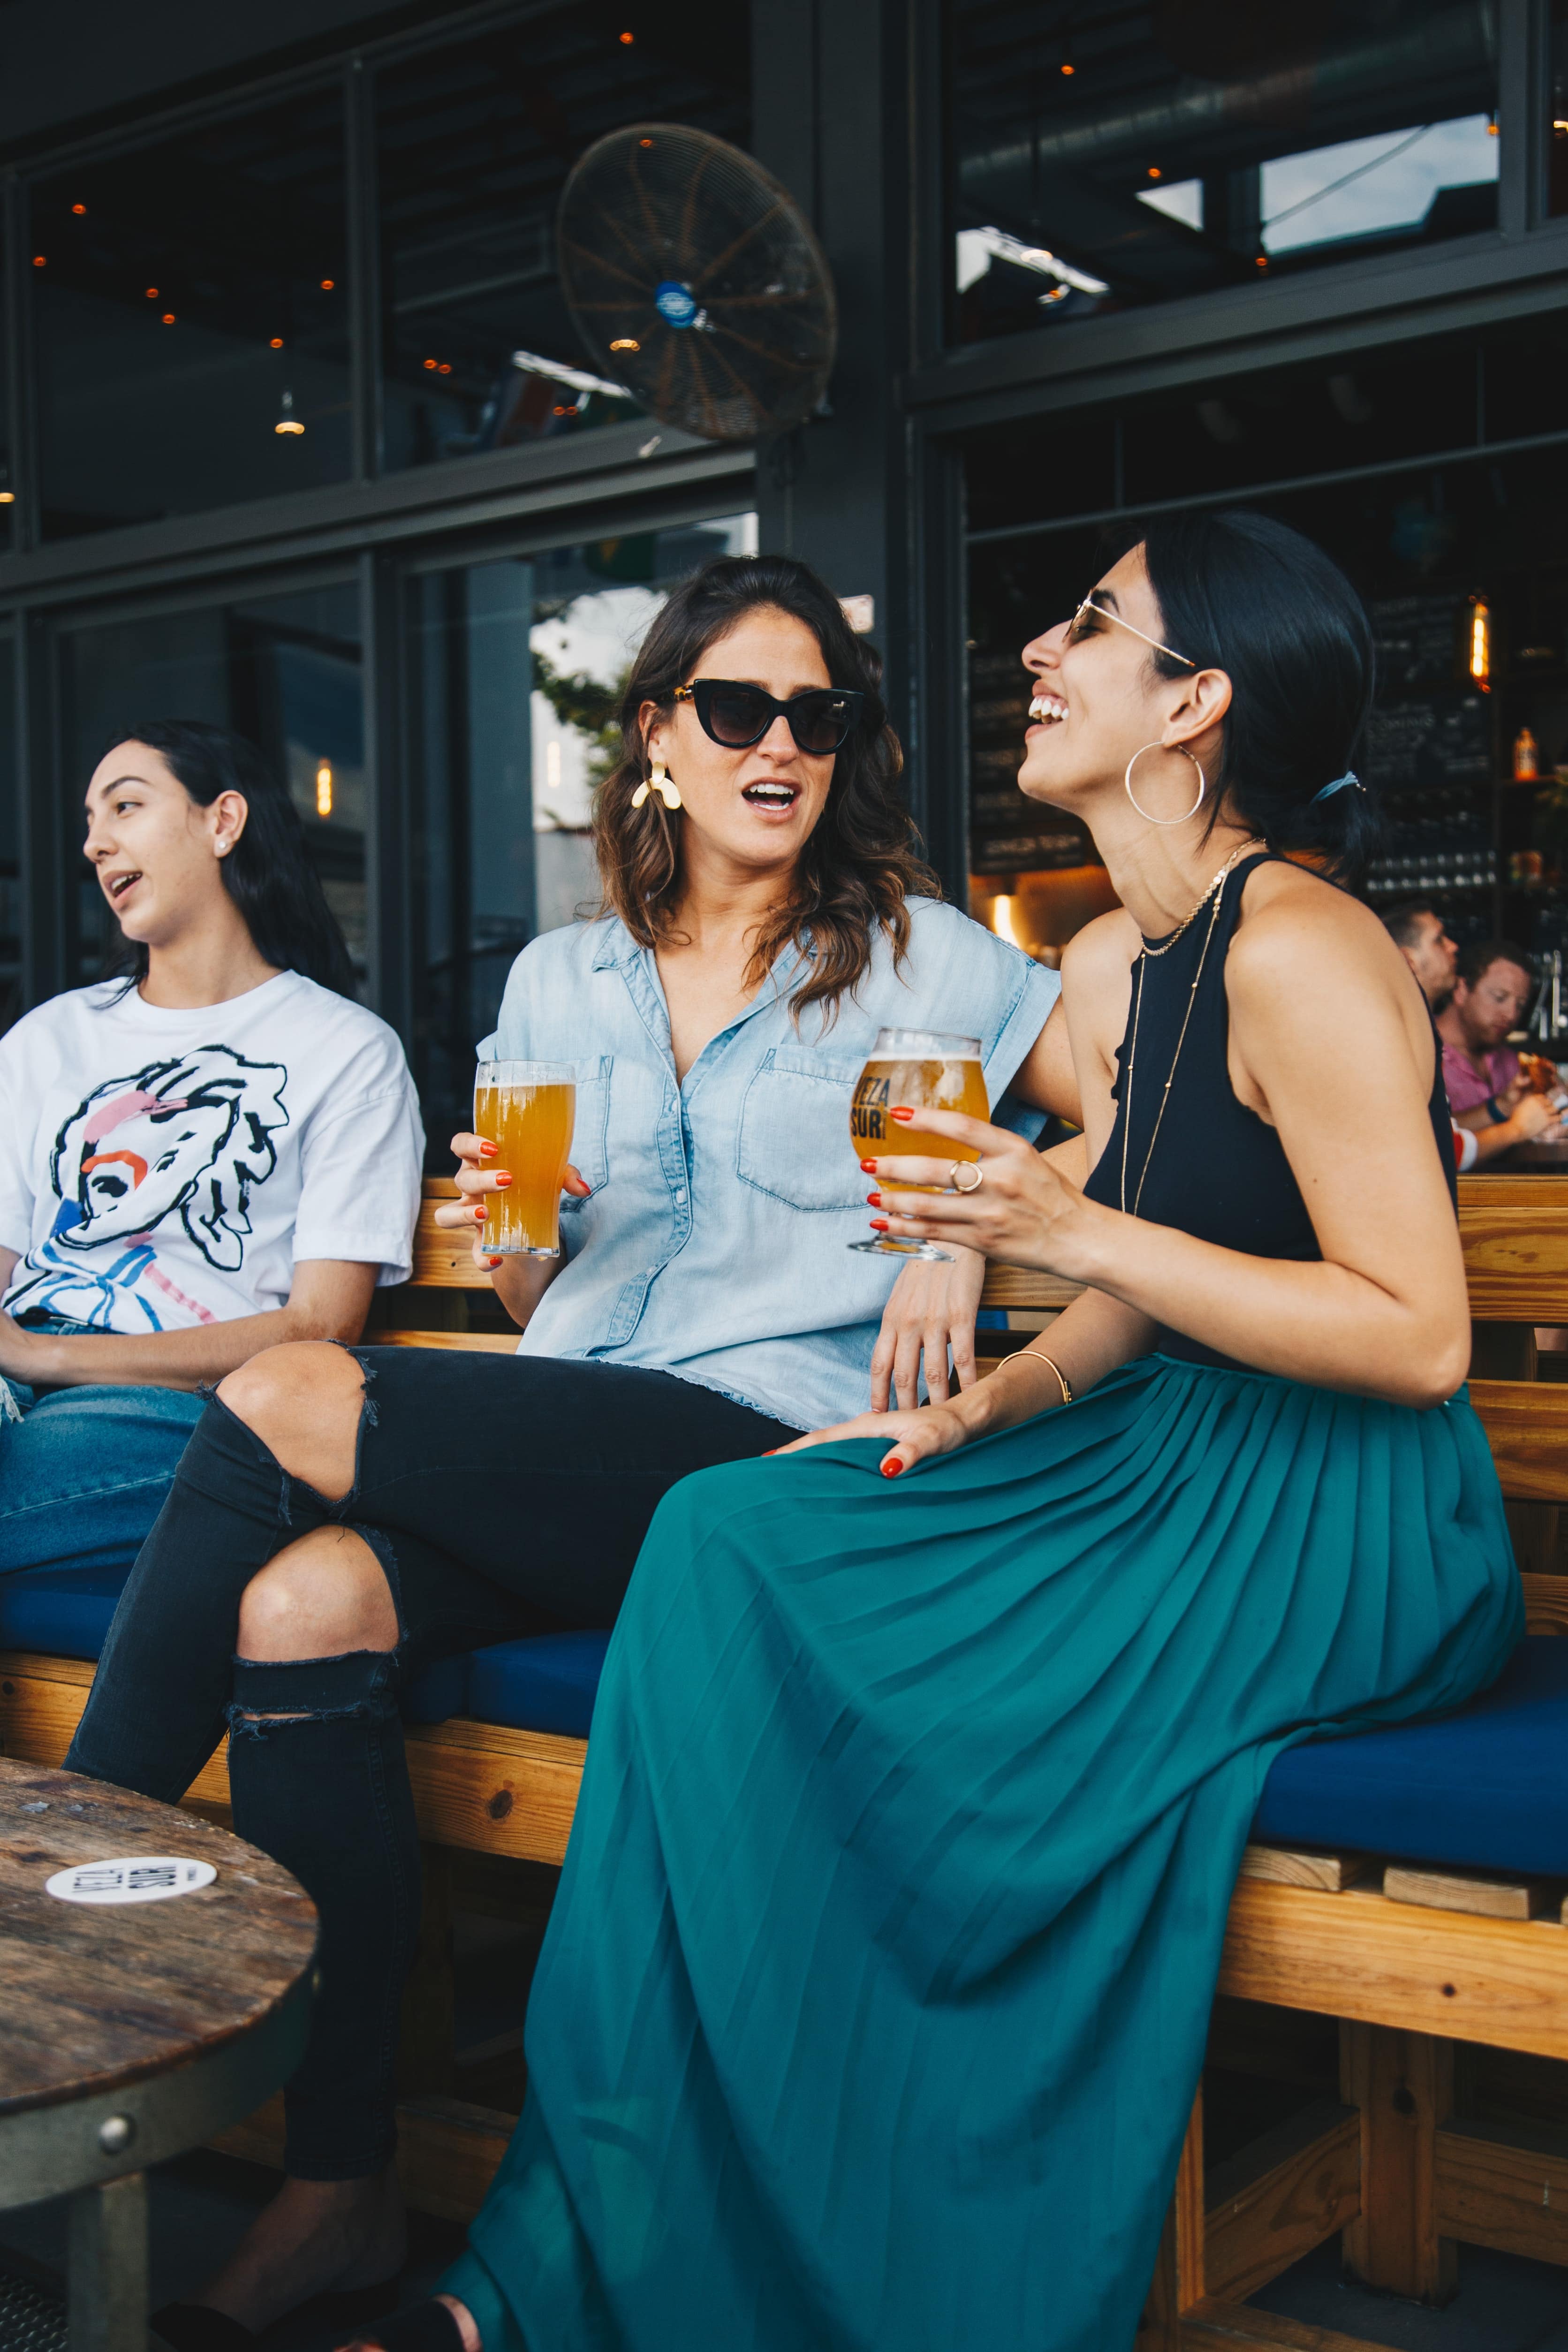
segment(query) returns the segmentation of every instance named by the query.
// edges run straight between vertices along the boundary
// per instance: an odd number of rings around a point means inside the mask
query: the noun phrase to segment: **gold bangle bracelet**
[[[1043,1351],[1034,1348],[1025,1348],[1004,1359],[998,1370],[1028,1358],[1044,1363],[1054,1374],[1060,1385],[1061,1404],[1066,1405],[1074,1402],[1073,1391],[1057,1362]]]

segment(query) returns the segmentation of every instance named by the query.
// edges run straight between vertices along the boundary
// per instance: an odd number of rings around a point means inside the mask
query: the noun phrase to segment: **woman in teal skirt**
[[[870,1195],[889,1236],[960,1244],[1088,1286],[1037,1343],[955,1400],[862,1420],[684,1481],[657,1510],[611,1645],[575,1831],[528,2013],[528,2107],[444,2294],[377,2331],[395,2352],[1127,2352],[1138,2323],[1198,2073],[1231,1888],[1263,1779],[1285,1746],[1454,1707],[1495,1677],[1523,1629],[1517,1580],[1486,1443],[1462,1391],[1469,1335],[1448,1122],[1428,1013],[1402,959],[1371,912],[1311,868],[1349,870],[1369,845],[1373,814],[1350,766],[1373,691],[1370,635],[1354,592],[1319,550],[1265,518],[1233,513],[1159,524],[1108,570],[1077,614],[1025,650],[1037,688],[1020,788],[1088,823],[1122,905],[1075,939],[1063,974],[1092,1172],[1082,1191],[1002,1129],[923,1109],[919,1128],[982,1155],[867,1164],[946,1190]]]

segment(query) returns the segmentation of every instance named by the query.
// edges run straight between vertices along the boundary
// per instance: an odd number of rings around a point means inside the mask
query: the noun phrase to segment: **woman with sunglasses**
[[[883,1024],[940,1028],[979,1037],[992,1104],[1010,1089],[1026,1129],[1077,1100],[1049,1018],[1057,980],[937,898],[896,793],[901,755],[877,695],[878,664],[826,587],[800,563],[766,557],[715,563],[669,598],[636,659],[624,699],[623,758],[602,789],[595,823],[604,913],[538,939],[517,958],[485,1055],[572,1064],[577,1112],[559,1259],[483,1259],[523,1334],[517,1357],[310,1346],[275,1349],[219,1389],[127,1589],[69,1763],[99,1778],[178,1800],[228,1725],[235,1828],[294,1870],[322,1911],[324,1985],[308,2058],[289,2086],[286,2189],[197,2305],[160,2315],[158,2332],[177,2347],[230,2347],[310,2294],[384,2284],[401,2262],[391,2078],[398,2006],[418,1918],[419,1849],[397,1713],[399,1690],[431,1659],[543,1629],[610,1625],[657,1501],[687,1471],[770,1451],[886,1393],[915,1404],[922,1348],[931,1391],[946,1393],[949,1339],[967,1382],[982,1260],[905,1266],[857,1254],[865,1195],[848,1128],[853,1083]],[[438,1215],[470,1235],[509,1173],[474,1135],[455,1138],[462,1200]]]
[[[996,1125],[921,1108],[917,1121],[982,1157],[889,1160],[885,1173],[934,1187],[914,1216],[871,1183],[874,1223],[1088,1285],[1038,1343],[956,1399],[808,1437],[780,1458],[708,1470],[666,1498],[649,1530],[602,1680],[574,1836],[529,2006],[528,2109],[441,2302],[368,2334],[394,2352],[1112,2352],[1133,2346],[1199,2069],[1231,1887],[1268,1766],[1292,1741],[1451,1708],[1495,1676],[1522,1630],[1519,1584],[1485,1437],[1461,1391],[1469,1344],[1446,1108],[1430,1017],[1403,959],[1373,913],[1285,853],[1354,867],[1373,830],[1350,762],[1372,698],[1371,633],[1354,592],[1316,547],[1261,516],[1213,515],[1155,524],[1078,613],[1026,648],[1037,694],[1019,779],[1024,792],[1089,824],[1123,904],[1071,946],[1065,995],[1093,1171],[1082,1190]]]

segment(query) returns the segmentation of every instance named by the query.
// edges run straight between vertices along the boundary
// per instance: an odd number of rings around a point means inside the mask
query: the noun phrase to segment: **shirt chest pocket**
[[[595,1194],[608,1181],[608,1134],[611,1081],[614,1057],[607,1055],[581,1060],[573,1064],[575,1094],[573,1135],[569,1159]],[[586,1202],[562,1193],[562,1212],[584,1209]]]
[[[799,1210],[842,1212],[864,1207],[866,1188],[850,1137],[849,1118],[854,1085],[862,1065],[788,1046],[771,1048],[748,1083],[742,1101],[737,1140],[737,1172],[741,1181]]]

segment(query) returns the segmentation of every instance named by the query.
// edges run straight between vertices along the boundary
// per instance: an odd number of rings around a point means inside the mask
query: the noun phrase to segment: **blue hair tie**
[[[1359,790],[1365,790],[1360,780],[1354,771],[1348,771],[1330,782],[1313,796],[1313,804],[1325,800],[1345,788],[1353,786]]]

